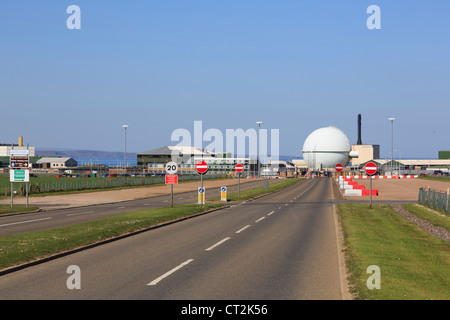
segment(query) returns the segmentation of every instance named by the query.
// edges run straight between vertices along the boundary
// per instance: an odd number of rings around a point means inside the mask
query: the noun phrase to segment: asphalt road
[[[36,231],[95,220],[135,210],[154,208],[169,206],[171,203],[171,196],[169,195],[158,196],[142,199],[118,202],[110,204],[105,204],[62,209],[4,216],[0,216],[0,236],[23,232]],[[198,195],[196,191],[188,192],[174,194],[174,204],[198,203]],[[251,181],[249,182],[241,182],[241,191],[262,186],[263,181]],[[220,197],[220,187],[206,190],[206,199],[216,197]],[[237,193],[238,185],[227,186],[227,193]],[[267,181],[272,184],[280,181],[276,179],[272,179]]]
[[[341,278],[333,211],[331,179],[323,178],[305,180],[283,191],[264,197],[146,232],[8,274],[0,276],[0,299],[179,299],[184,300],[201,299],[205,300],[242,299],[342,299]],[[68,289],[67,282],[73,274],[67,272],[69,266],[78,266],[80,289]]]

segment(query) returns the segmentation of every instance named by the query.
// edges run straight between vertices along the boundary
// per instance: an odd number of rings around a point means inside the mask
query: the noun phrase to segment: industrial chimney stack
[[[358,138],[357,145],[362,145],[361,134],[361,114],[358,114]]]

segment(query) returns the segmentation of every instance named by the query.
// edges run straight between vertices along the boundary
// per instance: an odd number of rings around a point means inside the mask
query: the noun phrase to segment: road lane
[[[278,193],[239,205],[187,220],[74,254],[43,264],[0,277],[0,299],[340,299],[340,278],[337,255],[336,238],[332,208],[330,179],[310,179]],[[67,277],[66,270],[69,265],[78,265],[81,271],[81,290],[69,290],[66,285]]]

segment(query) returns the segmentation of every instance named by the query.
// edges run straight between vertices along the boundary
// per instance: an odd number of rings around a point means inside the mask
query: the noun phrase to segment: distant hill
[[[41,157],[45,156],[54,157],[71,157],[75,159],[90,159],[88,158],[97,159],[120,159],[124,157],[124,152],[108,152],[104,151],[84,150],[51,150],[37,149],[35,152],[37,156]],[[127,153],[127,158],[131,159],[136,157],[136,153]]]

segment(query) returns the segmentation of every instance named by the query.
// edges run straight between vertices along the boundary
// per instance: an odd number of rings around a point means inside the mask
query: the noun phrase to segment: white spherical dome
[[[349,152],[352,150],[347,136],[338,128],[330,126],[330,127],[321,128],[316,130],[309,135],[305,141],[303,147],[303,157],[308,166],[313,169],[328,168],[334,168],[339,163],[346,167],[349,161]]]

